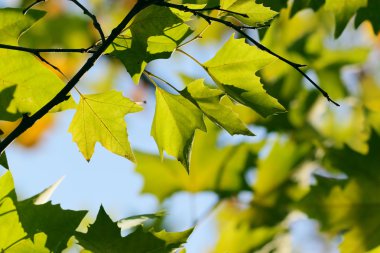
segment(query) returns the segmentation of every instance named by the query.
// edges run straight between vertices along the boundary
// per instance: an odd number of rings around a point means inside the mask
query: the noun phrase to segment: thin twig
[[[296,70],[310,82],[314,87],[318,89],[323,96],[330,102],[339,107],[339,104],[330,98],[329,94],[311,79],[301,68],[306,66],[306,65],[293,62],[283,57],[272,51],[268,48],[254,39],[242,30],[240,26],[234,24],[228,21],[203,14],[200,10],[194,10],[183,5],[179,5],[166,2],[156,2],[155,5],[173,8],[183,11],[193,13],[193,15],[198,16],[206,21],[210,24],[212,21],[220,23],[235,30],[243,36],[261,50],[262,50],[274,56],[280,60],[287,64]]]
[[[207,29],[210,25],[209,24],[203,28],[198,34],[191,39],[185,42],[184,43],[177,46],[177,49],[186,45],[198,39],[201,39],[203,34]]]
[[[188,53],[180,49],[175,50],[185,55],[191,59],[201,67],[204,68],[204,67],[201,62],[198,61],[198,60]]]
[[[139,0],[130,11],[118,25],[114,28],[109,36],[104,43],[103,42],[100,46],[79,70],[70,80],[52,99],[33,115],[29,116],[25,114],[18,126],[0,143],[0,154],[4,151],[7,146],[11,143],[20,135],[32,126],[34,125],[34,123],[45,115],[54,107],[59,104],[68,99],[68,94],[76,85],[87,71],[92,68],[96,61],[101,57],[104,52],[118,35],[121,33],[124,28],[132,19],[136,15],[142,10],[150,5],[155,3],[155,1],[149,0]]]
[[[36,5],[42,2],[44,2],[47,0],[37,0],[31,4],[24,9],[23,12],[24,15],[32,8]]]
[[[67,49],[61,48],[54,48],[50,49],[42,48],[41,49],[35,48],[30,48],[18,46],[8,45],[4,44],[0,44],[0,48],[5,49],[19,51],[28,52],[33,54],[40,53],[86,53],[92,53],[96,52],[90,49],[94,46],[92,46],[88,48]]]
[[[92,19],[94,28],[97,30],[100,36],[103,43],[105,42],[105,36],[101,27],[101,26],[97,20],[96,16],[93,14],[84,6],[79,2],[76,0],[68,0],[74,3],[76,5],[82,10],[84,14],[88,16]]]
[[[268,24],[262,24],[264,25],[249,26],[242,25],[238,26],[240,29],[255,29],[253,30],[258,29],[267,28],[271,26]]]
[[[43,57],[38,53],[35,53],[37,54],[33,54],[37,57],[43,62],[50,66],[51,67],[65,77],[67,76],[58,68],[58,67],[51,63]]]
[[[230,10],[224,9],[219,6],[214,6],[216,7],[211,7],[199,9],[188,8],[189,10],[194,11],[204,11],[217,10],[232,14],[240,16],[247,18],[250,17],[247,14],[243,13],[235,12]]]
[[[168,85],[169,86],[177,92],[180,93],[181,91],[179,90],[174,86],[167,81],[160,77],[146,70],[143,71],[147,74],[147,76],[153,77]]]

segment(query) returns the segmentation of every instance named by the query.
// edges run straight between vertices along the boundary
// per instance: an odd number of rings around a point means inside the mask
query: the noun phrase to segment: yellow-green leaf
[[[124,118],[125,114],[141,111],[142,107],[133,102],[127,98],[122,96],[121,92],[113,91],[109,91],[102,94],[82,95],[80,102],[69,129],[73,136],[73,140],[75,141],[86,160],[90,160],[93,153],[96,142],[100,142],[105,148],[114,153],[127,158],[132,161],[135,161],[133,153],[128,140],[127,127]]]
[[[227,106],[220,103],[220,99],[224,93],[221,89],[213,89],[209,88],[204,85],[203,79],[199,79],[194,81],[187,85],[187,88],[181,93],[189,94],[194,101],[206,116],[212,121],[222,127],[232,135],[237,134],[247,135],[252,136],[253,134],[240,119],[237,113],[233,112],[231,108]]]
[[[241,15],[233,14],[233,16],[242,22],[248,25],[253,26],[265,23],[274,18],[278,13],[266,7],[262,4],[258,4],[253,0],[248,0],[250,1],[244,0],[230,1],[224,0],[226,1],[221,1],[221,7],[224,9],[235,12],[241,14],[245,14],[249,17],[244,17]],[[232,13],[226,13],[229,15]]]
[[[191,149],[196,128],[197,129],[206,130],[203,120],[203,114],[197,107],[185,98],[180,95],[173,95],[157,87],[156,92],[156,110],[152,126],[151,133],[157,144],[162,157],[163,154],[163,150],[177,159],[183,164],[185,168],[189,171],[189,164]]]
[[[285,112],[285,108],[273,97],[266,93],[260,81],[260,78],[255,75],[256,72],[275,60],[273,56],[253,46],[246,44],[243,39],[236,39],[232,36],[217,53],[213,58],[208,61],[203,65],[206,70],[219,87],[223,89],[229,96],[238,102],[251,108],[264,117],[277,113]]]
[[[20,117],[23,113],[33,114],[41,108],[57,94],[65,84],[51,71],[42,65],[34,56],[29,53],[4,49],[0,49],[0,95],[2,108],[0,110],[0,119],[13,121]],[[7,44],[16,45],[20,36],[26,31],[39,19],[44,15],[44,12],[38,11],[31,11],[24,15],[20,9],[0,9],[0,43]],[[53,109],[53,111],[61,110],[75,107],[74,101],[70,98],[69,100],[64,102]]]

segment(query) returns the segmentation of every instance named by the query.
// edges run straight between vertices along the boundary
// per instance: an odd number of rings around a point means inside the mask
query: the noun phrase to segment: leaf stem
[[[201,67],[204,68],[204,67],[201,62],[200,62],[195,58],[188,53],[180,49],[175,50],[185,55],[191,59]]]
[[[193,15],[198,16],[206,20],[210,25],[212,21],[223,24],[226,26],[231,28],[242,35],[244,37],[261,50],[266,52],[274,56],[283,62],[287,64],[296,70],[310,82],[327,100],[337,106],[339,106],[339,104],[330,98],[329,94],[311,79],[301,68],[306,66],[306,65],[293,62],[289,60],[274,52],[257,41],[243,31],[241,27],[230,22],[222,19],[209,16],[202,13],[201,11],[206,9],[195,10],[187,7],[188,6],[175,4],[161,1],[154,4],[161,6],[173,8],[183,11],[193,13]]]
[[[1,250],[0,252],[3,253],[4,253],[10,248],[23,240],[28,238],[28,235],[25,235],[25,236],[17,240],[6,247],[2,249]]]
[[[207,27],[208,29],[210,25],[208,23],[207,26],[206,26],[195,36],[191,39],[185,42],[184,43],[177,46],[177,50],[181,47],[182,47],[198,39],[202,38],[203,33],[207,30]]]
[[[104,52],[118,35],[119,35],[127,24],[131,21],[134,16],[144,9],[150,5],[155,3],[155,1],[149,0],[139,0],[130,11],[118,25],[114,28],[109,36],[100,46],[79,70],[56,95],[46,104],[39,110],[34,114],[30,116],[26,115],[22,119],[18,126],[0,143],[0,155],[10,143],[20,135],[32,126],[33,126],[35,122],[41,118],[51,110],[55,106],[61,103],[69,98],[68,94],[75,86],[80,80],[87,71],[92,68],[96,61],[101,57]]]
[[[148,77],[153,77],[161,81],[169,86],[174,90],[179,93],[180,93],[180,90],[179,90],[174,86],[167,81],[160,77],[146,70],[143,71],[148,75]],[[150,78],[149,79],[157,86],[157,84]]]

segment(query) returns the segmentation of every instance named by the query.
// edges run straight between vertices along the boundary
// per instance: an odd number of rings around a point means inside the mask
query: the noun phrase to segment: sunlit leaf
[[[187,87],[183,92],[182,90],[182,95],[190,95],[190,99],[192,99],[207,117],[215,123],[222,127],[232,135],[237,134],[247,135],[252,136],[253,134],[244,124],[240,119],[238,115],[228,106],[224,105],[220,102],[221,98],[224,93],[222,90],[216,89],[212,89],[205,86],[202,79],[199,79],[187,85]]]
[[[123,97],[122,94],[116,91],[109,91],[101,94],[83,95],[82,94],[80,102],[69,129],[73,136],[73,140],[75,141],[86,160],[90,160],[92,156],[96,142],[100,142],[105,148],[114,153],[133,161],[135,160],[132,150],[129,143],[126,127],[127,127],[124,118],[126,114],[141,111],[142,107],[133,102],[127,98]]]
[[[243,39],[234,39],[232,35],[231,37],[212,59],[204,63],[204,67],[219,87],[225,91],[232,98],[242,104],[246,105],[265,117],[276,113],[285,112],[284,107],[273,97],[266,93],[260,81],[260,78],[255,75],[256,72],[275,60],[275,58],[269,54],[253,46],[246,44]]]
[[[167,92],[160,88],[156,88],[156,110],[152,126],[151,133],[156,142],[162,158],[164,149],[169,155],[174,157],[180,161],[186,169],[189,172],[191,149],[196,129],[206,130],[204,125],[202,112],[192,103],[180,95],[174,95]]]
[[[24,113],[33,114],[42,107],[55,96],[65,84],[54,74],[40,63],[34,56],[29,53],[4,49],[0,49],[0,98],[6,97],[6,100],[1,102],[2,108],[0,111],[0,119],[7,120],[14,120],[20,117]],[[44,12],[38,11],[32,11],[25,16],[20,9],[0,9],[0,43],[17,45],[18,38],[34,24],[39,19],[44,15]],[[55,110],[61,110],[75,107],[74,100],[70,99],[55,107]]]
[[[235,12],[241,14],[245,14],[249,17],[243,17],[242,15],[234,14],[232,15],[242,22],[248,25],[253,26],[265,23],[272,19],[278,13],[261,4],[257,4],[254,0],[250,1],[242,0],[225,0],[221,2],[221,7],[224,9]]]

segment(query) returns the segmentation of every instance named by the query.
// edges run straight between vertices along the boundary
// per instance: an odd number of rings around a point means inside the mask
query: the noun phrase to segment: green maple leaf
[[[55,96],[65,84],[53,73],[45,67],[33,56],[29,53],[4,49],[0,49],[0,94],[1,102],[0,119],[13,121],[20,117],[24,113],[32,114],[36,112]],[[0,9],[0,43],[12,45],[16,45],[20,36],[45,14],[44,12],[32,10],[24,15],[20,9]],[[75,107],[74,100],[70,99],[62,103],[53,109],[53,111],[62,110]]]
[[[135,161],[133,153],[128,140],[127,127],[124,118],[126,114],[141,111],[142,107],[133,102],[127,98],[123,97],[121,93],[116,91],[109,91],[101,94],[83,95],[82,96],[75,115],[70,125],[69,130],[73,134],[73,139],[77,144],[85,159],[89,161],[93,154],[95,145],[98,141],[106,148],[110,151],[121,156],[125,157],[131,161]]]
[[[283,8],[286,8],[288,0],[254,0],[258,3],[262,3],[265,6],[269,7],[273,10],[275,11],[279,11]]]
[[[121,60],[135,83],[138,83],[141,75],[147,64],[152,60],[169,58],[171,54],[176,48],[189,34],[189,26],[185,24],[180,14],[176,15],[168,8],[164,8],[156,6],[151,6],[138,13],[127,31],[116,39],[106,52]]]
[[[232,15],[240,21],[248,25],[253,26],[265,23],[269,21],[275,17],[278,13],[265,6],[261,4],[257,4],[255,1],[239,0],[222,0],[221,3],[221,8],[238,13],[248,15],[248,17],[243,17],[242,15],[232,14]],[[226,13],[228,16],[232,13]]]
[[[273,97],[266,93],[260,81],[260,78],[255,75],[256,72],[275,60],[273,56],[253,46],[246,44],[243,39],[234,39],[233,35],[217,53],[214,57],[205,63],[203,65],[205,69],[220,88],[224,90],[229,96],[238,102],[251,108],[264,117],[278,113],[285,112],[284,107]]]
[[[206,131],[205,125],[204,125],[202,112],[193,104],[185,98],[180,95],[174,95],[167,92],[162,89],[157,87],[156,90],[156,109],[151,131],[151,134],[155,140],[162,158],[163,154],[163,150],[180,161],[188,172],[189,171],[190,162],[189,164],[191,149],[196,128],[205,131]]]
[[[145,253],[147,252],[168,253],[185,242],[187,238],[191,233],[192,229],[182,232],[172,233],[168,233],[164,231],[158,232],[145,232],[140,225],[133,233],[125,237],[121,237],[120,229],[117,225],[117,223],[112,221],[105,211],[102,205],[98,214],[95,223],[90,226],[87,233],[83,233],[77,232],[75,235],[76,238],[83,247],[95,253]]]
[[[44,232],[47,236],[46,247],[55,252],[60,252],[67,247],[67,243],[70,237],[72,236],[82,220],[87,213],[87,211],[80,211],[64,210],[58,205],[54,205],[50,202],[40,205],[34,204],[35,197],[19,202],[15,203],[21,224],[30,237],[40,232]]]
[[[194,81],[187,85],[187,88],[182,91],[181,94],[187,97],[196,104],[209,119],[218,125],[222,127],[232,135],[236,134],[240,134],[244,135],[253,136],[253,134],[245,125],[240,119],[238,115],[229,107],[222,104],[220,100],[224,92],[219,89],[211,89],[204,85],[203,79],[199,79]]]
[[[324,161],[325,167],[343,171],[350,178],[345,180],[340,180],[318,177],[318,184],[312,187],[310,191],[300,204],[301,207],[310,217],[318,219],[322,225],[322,229],[335,233],[340,233],[346,231],[343,237],[343,241],[340,247],[343,253],[363,253],[379,246],[380,230],[380,198],[377,193],[380,180],[378,171],[379,167],[379,158],[380,137],[373,131],[369,144],[369,151],[366,155],[358,153],[346,146],[342,149],[327,149]]]
[[[351,18],[356,12],[356,11],[362,7],[368,6],[367,5],[367,0],[342,0],[338,1],[334,0],[326,0],[326,2],[324,8],[325,10],[330,11],[334,14],[336,26],[335,31],[335,38],[338,38],[342,33],[347,24]]]
[[[380,31],[380,17],[378,13],[380,9],[380,1],[376,0],[368,0],[368,5],[365,7],[360,8],[357,12],[357,14],[355,20],[355,26],[358,27],[363,21],[368,20],[371,22],[373,29],[375,33],[379,33]]]
[[[207,125],[207,133],[197,131],[194,140],[193,149],[190,162],[191,166],[191,173],[187,174],[178,161],[166,159],[162,161],[159,156],[140,152],[136,152],[136,156],[138,161],[136,171],[144,177],[144,182],[143,192],[153,194],[161,201],[179,191],[197,192],[206,191],[215,191],[220,194],[225,195],[230,195],[248,187],[245,182],[243,175],[247,167],[247,163],[261,147],[261,143],[255,146],[241,145],[228,146],[221,148],[216,148],[218,136],[217,127],[210,122]]]
[[[14,185],[11,173],[9,171],[0,177],[0,249],[6,249],[5,252],[16,253],[26,253],[30,252],[41,253],[46,253],[50,251],[45,247],[46,241],[46,235],[39,231],[37,235],[29,234],[24,229],[24,223],[23,225],[17,208],[17,198],[14,189]]]

